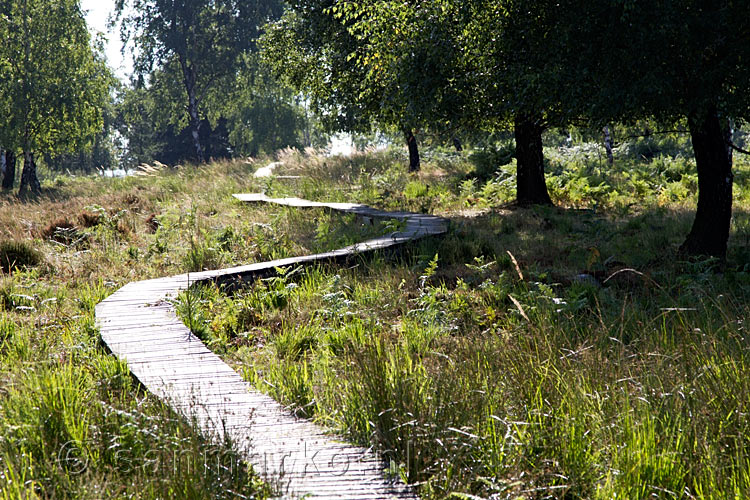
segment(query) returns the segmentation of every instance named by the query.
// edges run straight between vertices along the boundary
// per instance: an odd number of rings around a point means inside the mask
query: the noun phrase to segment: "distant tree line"
[[[118,94],[114,127],[126,141],[120,160],[123,166],[132,166],[156,160],[169,165],[199,162],[198,150],[204,160],[271,153],[285,147],[322,146],[328,141],[316,118],[307,112],[306,104],[300,95],[288,87],[276,84],[265,67],[257,63],[257,54],[245,52],[238,62],[231,79],[205,93],[198,109],[198,122],[191,125],[186,96],[176,65],[168,64],[134,77],[132,82]]]
[[[134,54],[135,70],[128,85],[117,81],[104,60],[102,42],[89,34],[79,0],[0,0],[0,116],[0,170],[3,188],[10,189],[20,180],[20,192],[39,191],[40,185],[36,170],[40,161],[51,170],[92,172],[100,168],[129,167],[156,160],[169,164],[199,162],[238,155],[255,155],[289,146],[298,147],[324,144],[326,137],[303,96],[287,86],[278,85],[258,58],[255,44],[263,24],[281,16],[282,4],[276,0],[253,1],[179,1],[121,0],[116,2],[113,23],[120,20],[122,40]]]
[[[304,99],[290,88],[275,82],[257,56],[256,41],[264,24],[281,16],[283,8],[281,1],[201,0],[117,0],[116,11],[122,22],[122,41],[135,47],[135,74],[131,86],[123,91],[120,97],[117,130],[128,142],[125,164],[134,164],[155,159],[165,163],[197,162],[239,155],[255,155],[288,146],[301,147],[318,143],[319,128],[306,113]]]

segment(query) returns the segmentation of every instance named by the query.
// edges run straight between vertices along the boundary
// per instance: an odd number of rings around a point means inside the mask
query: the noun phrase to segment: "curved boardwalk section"
[[[224,269],[130,283],[96,306],[96,319],[103,340],[113,354],[127,361],[131,371],[146,388],[173,407],[177,412],[195,420],[204,433],[216,439],[231,439],[258,472],[277,484],[283,497],[357,499],[416,498],[410,487],[384,475],[382,461],[369,450],[347,444],[330,436],[320,427],[306,420],[296,418],[270,397],[252,389],[235,371],[212,352],[178,319],[169,300],[198,281],[247,278],[268,273],[279,267],[343,258],[361,252],[388,247],[425,236],[445,233],[448,221],[439,217],[405,212],[386,212],[355,204],[309,202],[298,198],[272,199],[258,194],[234,196],[243,201],[265,202],[298,207],[324,207],[370,217],[396,218],[405,221],[404,230],[335,251]]]

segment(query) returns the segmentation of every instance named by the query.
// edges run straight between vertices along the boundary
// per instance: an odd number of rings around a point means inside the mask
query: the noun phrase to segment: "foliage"
[[[92,139],[90,148],[80,148],[71,152],[62,153],[54,151],[44,155],[44,163],[49,169],[57,171],[82,171],[90,173],[100,170],[113,169],[118,166],[119,159],[118,155],[123,146],[120,138],[116,133],[116,114],[115,91],[120,87],[119,82],[110,81],[110,94],[101,104],[100,108],[102,123],[100,130],[95,133]]]
[[[498,147],[494,143],[486,147],[473,152],[468,159],[475,165],[475,169],[474,173],[477,179],[485,182],[491,178],[497,172],[498,168],[510,163],[513,158],[515,150],[514,145],[506,143]]]
[[[474,121],[464,115],[466,81],[462,76],[463,64],[460,37],[466,22],[461,12],[451,8],[446,2],[422,2],[405,8],[401,2],[389,1],[385,2],[336,2],[330,8],[331,16],[342,21],[357,41],[359,49],[348,56],[355,63],[365,68],[367,79],[362,83],[369,87],[383,87],[384,91],[379,103],[381,121],[386,123],[401,124],[401,128],[415,128],[426,126],[437,130],[455,128],[459,119],[462,124]]]
[[[300,93],[309,96],[312,107],[320,116],[329,131],[368,131],[379,106],[381,87],[364,86],[366,72],[348,56],[357,50],[356,40],[341,23],[337,21],[328,9],[330,2],[319,0],[306,0],[293,3],[284,13],[281,19],[266,26],[260,41],[263,59],[272,69],[274,74]]]
[[[7,194],[0,216],[3,239],[21,241],[42,253],[45,264],[0,278],[0,460],[2,492],[33,488],[39,496],[60,498],[145,497],[223,497],[259,495],[257,482],[226,445],[206,442],[192,426],[133,385],[125,366],[100,349],[92,307],[115,289],[131,281],[185,272],[192,246],[217,249],[221,265],[243,264],[331,249],[391,230],[323,212],[236,203],[230,193],[267,190],[267,195],[365,203],[386,209],[428,210],[451,218],[449,234],[389,253],[360,259],[345,267],[323,266],[294,270],[229,294],[213,289],[198,289],[195,317],[209,344],[258,387],[361,444],[382,446],[393,471],[419,482],[423,498],[445,497],[456,491],[481,496],[638,497],[672,488],[699,497],[747,496],[746,473],[747,352],[741,329],[747,316],[750,250],[750,164],[738,156],[736,202],[728,262],[718,274],[715,261],[678,259],[675,249],[688,226],[697,184],[692,159],[664,157],[648,162],[624,158],[608,169],[595,144],[548,147],[550,185],[560,208],[504,209],[513,194],[501,184],[515,172],[512,164],[485,183],[466,177],[475,166],[461,155],[427,152],[423,171],[415,176],[402,171],[403,151],[393,149],[337,158],[291,150],[279,152],[279,175],[305,175],[299,179],[254,179],[252,173],[263,161],[223,162],[196,168],[178,168],[122,179],[57,176],[33,206]],[[62,214],[89,237],[85,250],[36,237]],[[197,469],[206,456],[236,467]],[[521,280],[508,250],[525,278]]]
[[[3,272],[7,273],[13,270],[29,268],[36,266],[41,262],[42,258],[41,254],[26,242],[21,241],[5,240],[0,243],[0,268]]]
[[[649,162],[635,161],[609,171],[592,145],[547,150],[557,202],[579,206],[585,210],[546,208],[498,210],[474,216],[456,216],[447,236],[417,243],[396,257],[378,254],[349,269],[322,265],[284,273],[226,293],[213,285],[196,292],[206,340],[254,384],[290,406],[298,415],[312,417],[365,446],[381,450],[392,471],[418,484],[422,498],[471,497],[634,498],[677,491],[699,498],[719,498],[728,494],[748,494],[746,422],[739,414],[748,410],[747,386],[742,375],[749,356],[742,332],[750,283],[745,252],[747,227],[737,218],[732,256],[723,273],[715,273],[715,261],[659,258],[665,247],[674,251],[690,220],[685,208],[697,187],[675,201],[662,195],[672,183],[694,179],[690,162],[664,157]],[[431,177],[437,164],[426,163],[423,183],[401,173],[395,161],[374,155],[349,166],[350,179],[341,180],[342,163],[312,158],[287,159],[289,173],[308,165],[309,184],[277,182],[269,186],[272,195],[316,194],[322,200],[349,184],[348,197],[383,207],[415,206],[434,189],[432,209],[441,214],[467,204],[476,208],[477,182],[472,195],[461,183],[472,165],[441,165],[442,177]],[[262,207],[278,241],[305,240],[304,225],[276,224],[275,209]],[[740,203],[743,215],[750,199],[743,189]],[[647,188],[639,195],[636,181],[647,181]],[[747,173],[747,162],[740,162],[738,171]]]
[[[98,499],[116,497],[141,498],[234,498],[238,496],[264,498],[271,496],[270,489],[248,468],[235,443],[214,441],[203,435],[198,427],[147,393],[132,378],[125,363],[103,350],[94,319],[94,306],[113,291],[131,280],[182,272],[181,260],[162,253],[150,253],[149,247],[160,237],[178,254],[189,249],[188,232],[180,224],[181,208],[196,194],[183,191],[191,185],[201,192],[216,192],[224,215],[233,209],[228,193],[240,189],[236,179],[247,172],[247,166],[238,165],[210,175],[199,171],[188,177],[169,171],[158,178],[105,179],[96,177],[61,177],[38,197],[32,211],[28,204],[11,195],[3,196],[0,218],[4,241],[19,242],[13,248],[34,249],[42,255],[46,265],[18,269],[0,277],[0,484],[0,497],[21,498]],[[86,250],[35,237],[63,214],[89,236]],[[145,216],[158,211],[169,234],[150,234]],[[209,205],[198,204],[201,225],[211,220]],[[245,241],[233,241],[231,248],[238,251]]]
[[[203,108],[205,100],[214,92],[216,100],[232,83],[242,56],[253,48],[259,25],[280,12],[280,2],[269,0],[259,2],[187,0],[177,3],[161,0],[117,0],[115,7],[118,17],[127,12],[122,22],[121,35],[123,42],[132,41],[137,48],[135,63],[136,71],[142,75],[150,73],[155,67],[180,78],[167,79],[168,88],[173,97],[171,103],[182,103],[179,107],[187,112],[186,120],[189,125],[197,161],[202,163],[206,157],[200,134],[202,120],[208,117]],[[184,92],[179,91],[175,82],[182,82]]]
[[[572,37],[573,42],[560,54],[561,64],[587,72],[596,80],[590,91],[597,93],[586,97],[588,113],[596,117],[619,118],[625,120],[653,117],[665,124],[716,106],[724,116],[742,120],[750,110],[747,103],[748,67],[742,62],[747,58],[746,47],[738,43],[747,28],[747,19],[740,15],[742,6],[733,2],[719,4],[696,0],[677,5],[667,2],[627,2],[609,6],[574,1],[556,4],[553,29],[560,33],[563,40]],[[566,22],[574,18],[579,21],[574,34]],[[627,40],[628,48],[624,51],[615,40]],[[596,44],[580,43],[582,39],[600,41]]]
[[[107,94],[113,80],[100,53],[100,47],[93,46],[77,0],[51,1],[44,0],[6,0],[0,3],[0,36],[4,41],[0,51],[0,67],[3,77],[0,81],[0,102],[5,110],[0,116],[0,141],[6,148],[32,153],[62,154],[89,148],[95,136],[102,128],[101,109],[107,101]]]
[[[146,88],[143,79],[138,79],[132,86],[121,89],[117,97],[116,117],[115,126],[119,134],[127,139],[127,146],[121,154],[120,159],[121,164],[126,167],[133,167],[143,163],[149,163],[158,159],[158,152],[164,149],[166,145],[159,141],[159,130],[167,127],[161,121],[168,113],[158,113],[153,94]]]
[[[308,116],[303,104],[288,88],[271,80],[265,67],[257,62],[253,54],[245,54],[238,62],[234,79],[220,92],[207,93],[204,108],[208,117],[201,120],[199,136],[206,158],[220,159],[241,155],[271,154],[284,147],[302,147],[312,143],[320,145],[327,141],[316,122]],[[122,160],[125,165],[131,166],[158,161],[171,165],[195,160],[191,127],[180,103],[183,91],[174,83],[180,79],[178,68],[174,64],[152,71],[148,78],[139,78],[120,92],[116,125],[121,135],[128,140]]]
[[[263,57],[278,77],[309,97],[313,109],[328,130],[367,133],[373,125],[402,135],[416,129],[428,128],[439,131],[450,128],[450,120],[458,114],[454,81],[454,62],[457,52],[442,29],[450,25],[447,19],[424,19],[432,30],[420,30],[422,26],[411,26],[413,13],[422,9],[399,8],[392,2],[374,2],[361,5],[355,2],[335,2],[315,0],[293,3],[280,20],[268,26],[262,38]],[[426,31],[424,37],[416,39],[422,31]],[[394,34],[395,38],[382,39]]]
[[[319,123],[308,112],[308,105],[299,94],[295,95],[289,87],[271,77],[269,68],[258,60],[257,56],[246,55],[234,85],[233,93],[220,107],[228,118],[229,138],[236,154],[256,156],[261,152],[269,154],[286,147],[325,146],[328,138],[321,132]]]
[[[169,91],[176,90],[173,83],[169,83],[175,75],[167,71],[154,71],[151,76],[151,86],[146,86],[142,79],[137,80],[132,87],[122,89],[117,107],[116,127],[121,135],[127,139],[127,145],[122,154],[121,160],[124,166],[134,167],[140,164],[156,161],[169,165],[174,165],[195,160],[191,128],[185,121],[184,113],[175,108],[171,110],[170,105],[175,105],[178,96],[168,95]],[[214,126],[206,119],[201,120],[199,136],[206,158],[222,159],[230,157],[233,152],[229,139],[226,119],[219,115]]]

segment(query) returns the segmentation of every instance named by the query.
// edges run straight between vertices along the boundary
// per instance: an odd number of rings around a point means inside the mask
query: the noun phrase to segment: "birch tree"
[[[209,93],[230,84],[234,77],[244,53],[253,49],[259,26],[275,16],[280,15],[281,4],[276,0],[243,1],[239,0],[116,0],[116,13],[123,18],[121,36],[123,43],[132,42],[134,46],[135,70],[142,75],[148,74],[156,67],[165,67],[173,63],[179,68],[184,95],[183,105],[193,141],[196,159],[200,164],[205,161],[205,147],[201,142],[201,123],[205,116],[203,107]]]
[[[0,99],[7,111],[0,118],[0,141],[10,152],[21,151],[23,156],[23,167],[19,192],[39,192],[41,187],[36,170],[36,160],[41,154],[75,151],[87,147],[92,137],[102,126],[100,109],[107,97],[110,74],[103,60],[93,48],[84,17],[77,0],[4,0],[0,6],[0,32],[5,43],[0,48],[4,62],[4,72],[7,77],[0,80]]]

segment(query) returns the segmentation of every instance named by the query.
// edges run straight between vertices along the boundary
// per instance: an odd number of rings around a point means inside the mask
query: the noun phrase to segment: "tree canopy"
[[[686,252],[725,255],[732,201],[731,128],[750,118],[750,29],[746,1],[687,0],[683,2],[632,0],[593,3],[583,0],[413,0],[311,0],[242,2],[238,0],[116,0],[116,13],[122,18],[121,39],[134,45],[136,76],[120,102],[116,121],[135,159],[157,152],[178,162],[190,143],[196,160],[237,153],[250,154],[284,145],[306,145],[312,143],[307,109],[313,109],[327,131],[369,132],[372,127],[400,131],[408,142],[412,170],[420,165],[416,137],[421,129],[455,137],[465,130],[514,130],[517,166],[517,201],[521,204],[552,203],[545,184],[542,134],[546,129],[584,123],[593,129],[645,120],[686,126],[691,136],[699,177],[700,191],[695,224],[683,247]],[[77,151],[89,144],[102,125],[102,110],[111,81],[101,57],[93,48],[77,1],[0,0],[0,34],[7,42],[0,50],[0,102],[7,111],[0,118],[0,144],[11,150],[23,151],[28,172],[21,186],[36,189],[32,155]],[[257,57],[256,42],[261,32],[262,58]],[[271,81],[268,68],[283,84]]]
[[[446,28],[451,25],[448,19],[430,19],[432,9],[407,9],[394,2],[332,2],[328,0],[306,0],[292,3],[280,21],[270,25],[263,38],[264,56],[279,76],[310,97],[312,105],[331,131],[365,132],[374,124],[387,128],[392,127],[404,133],[410,148],[412,169],[418,168],[419,161],[413,131],[420,128],[447,129],[459,114],[458,94],[452,88],[457,67],[457,50]]]
[[[750,46],[746,43],[750,34],[750,20],[747,16],[747,2],[695,0],[681,2],[628,0],[609,4],[586,2],[582,0],[568,0],[535,7],[554,9],[550,27],[557,38],[559,64],[570,74],[582,74],[580,85],[586,92],[578,96],[569,92],[563,105],[597,123],[609,120],[628,122],[644,118],[652,118],[662,123],[687,122],[691,137],[699,176],[699,196],[696,217],[691,231],[682,247],[687,253],[725,257],[731,217],[733,175],[730,136],[730,120],[743,121],[750,118]]]
[[[731,212],[731,158],[727,142],[729,121],[746,120],[750,106],[750,88],[747,2],[692,0],[684,2],[627,0],[600,3],[577,0],[526,2],[518,0],[443,0],[404,2],[364,0],[305,0],[293,2],[281,21],[271,27],[265,39],[266,54],[281,75],[312,96],[314,103],[343,129],[353,129],[373,122],[411,127],[454,124],[491,129],[514,123],[518,169],[518,200],[522,203],[550,203],[544,180],[541,133],[548,127],[582,122],[598,128],[611,123],[653,119],[661,123],[686,122],[691,134],[701,183],[696,222],[683,248],[687,252],[724,256]]]

